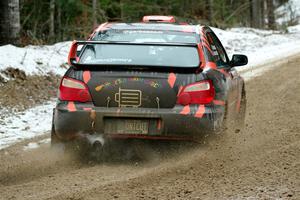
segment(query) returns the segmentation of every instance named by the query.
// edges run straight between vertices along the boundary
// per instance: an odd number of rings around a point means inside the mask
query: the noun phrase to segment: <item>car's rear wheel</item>
[[[236,123],[236,127],[240,129],[244,128],[245,124],[246,108],[247,104],[246,93],[245,89],[243,88],[241,96],[241,98],[239,110],[237,116]]]
[[[54,146],[61,143],[55,132],[54,124],[52,122],[51,135],[51,147],[55,147]]]

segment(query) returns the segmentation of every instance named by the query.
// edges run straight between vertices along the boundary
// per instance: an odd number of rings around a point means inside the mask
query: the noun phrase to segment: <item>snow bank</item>
[[[297,26],[289,27],[290,33],[284,34],[277,31],[260,30],[251,28],[237,28],[226,30],[226,31],[214,28],[213,29],[216,34],[222,42],[230,58],[234,54],[244,54],[248,56],[249,62],[247,66],[236,68],[240,71],[244,71],[269,62],[296,54],[298,52],[300,52],[300,25]]]
[[[62,75],[66,70],[64,65],[67,61],[68,52],[70,48],[71,42],[61,42],[63,43],[58,43],[54,45],[40,46],[32,46],[32,45],[22,48],[11,45],[0,46],[0,53],[1,57],[0,62],[0,72],[4,70],[9,67],[16,68],[24,71],[28,75],[38,74],[39,75],[44,75],[50,72],[55,74]],[[8,79],[8,77],[5,77],[3,73],[1,77]]]
[[[55,100],[52,100],[41,105],[34,107],[23,112],[18,112],[8,116],[3,119],[0,119],[0,149],[2,149],[23,140],[35,137],[44,134],[51,129],[52,112],[55,105]],[[0,113],[1,115],[1,110]]]
[[[250,60],[247,66],[237,68],[248,80],[263,73],[272,66],[264,67],[259,66],[271,61],[281,59],[288,56],[300,53],[300,26],[289,27],[289,34],[284,34],[274,31],[269,31],[246,28],[236,28],[228,30],[213,29],[216,33],[224,45],[230,57],[234,54],[239,53],[246,54]],[[10,66],[23,70],[28,74],[44,74],[50,72],[62,75],[66,69],[58,67],[66,62],[67,54],[70,46],[70,42],[56,44],[52,46],[30,46],[23,48],[19,48],[9,45],[0,47],[0,54],[4,55],[0,61],[0,70]],[[7,147],[19,141],[47,133],[51,130],[52,109],[55,104],[54,100],[44,104],[27,110],[27,111],[19,113],[1,119],[1,113],[3,117],[4,109],[0,109],[0,149]],[[25,149],[37,148],[36,144],[30,144]]]

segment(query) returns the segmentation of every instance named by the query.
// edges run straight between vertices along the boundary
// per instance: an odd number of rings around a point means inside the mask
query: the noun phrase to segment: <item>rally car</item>
[[[57,104],[53,113],[53,121],[51,135],[52,144],[74,141],[87,141],[93,144],[103,145],[106,141],[119,140],[195,140],[205,134],[216,132],[222,128],[229,115],[241,123],[244,119],[246,103],[244,81],[234,67],[246,65],[248,61],[246,55],[233,55],[231,61],[227,55],[225,49],[216,35],[209,26],[193,25],[182,23],[177,23],[173,16],[145,16],[140,23],[104,23],[95,30],[87,41],[74,41],[71,47],[68,60],[70,67],[62,78],[59,88]]]

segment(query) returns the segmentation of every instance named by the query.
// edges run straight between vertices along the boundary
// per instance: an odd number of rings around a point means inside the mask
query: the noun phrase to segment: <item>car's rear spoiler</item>
[[[90,67],[98,65],[102,65],[100,64],[82,64],[78,62],[79,60],[77,49],[79,45],[83,45],[83,46],[80,51],[85,49],[84,48],[89,44],[108,44],[115,45],[142,45],[161,46],[168,46],[189,47],[193,47],[197,48],[198,46],[198,44],[194,43],[168,43],[148,42],[121,42],[101,41],[78,41],[74,40],[71,46],[68,58],[68,61],[69,65],[79,68],[82,67]],[[130,66],[133,67],[135,66]]]

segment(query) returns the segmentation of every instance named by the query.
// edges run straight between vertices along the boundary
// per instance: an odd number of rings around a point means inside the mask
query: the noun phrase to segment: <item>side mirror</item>
[[[75,39],[72,43],[69,53],[68,58],[68,64],[71,65],[72,65],[77,62],[78,57],[77,56],[77,50],[78,44],[76,40]]]
[[[238,54],[234,54],[231,61],[230,60],[230,64],[232,67],[239,66],[243,66],[248,64],[248,60],[247,56]]]

